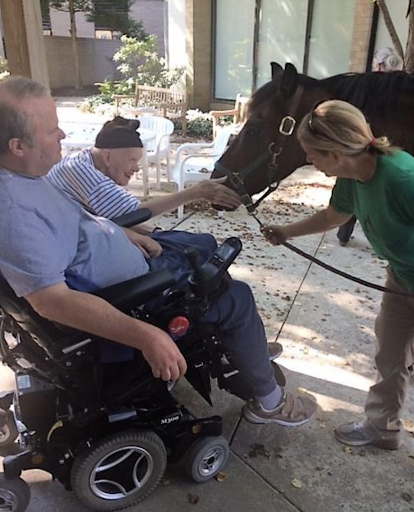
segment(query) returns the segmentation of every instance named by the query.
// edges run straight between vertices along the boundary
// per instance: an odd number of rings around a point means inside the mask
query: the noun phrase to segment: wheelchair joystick
[[[200,264],[198,258],[198,253],[196,249],[192,248],[185,249],[185,254],[189,261],[193,270],[192,274],[189,278],[189,282],[191,286],[197,287],[197,285],[203,282],[207,278],[207,274],[204,268]]]

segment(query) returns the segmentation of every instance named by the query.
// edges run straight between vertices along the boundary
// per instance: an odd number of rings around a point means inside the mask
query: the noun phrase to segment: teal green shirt
[[[379,257],[388,261],[390,266],[396,277],[403,281],[409,290],[414,290],[414,157],[404,151],[399,151],[392,155],[382,155],[378,157],[374,176],[369,182],[362,183],[352,179],[337,178],[329,204],[338,212],[356,215],[368,240]]]

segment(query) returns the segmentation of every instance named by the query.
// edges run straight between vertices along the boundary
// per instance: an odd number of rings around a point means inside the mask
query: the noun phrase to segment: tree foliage
[[[118,65],[117,69],[123,77],[123,80],[133,84],[137,83],[141,85],[169,88],[178,82],[184,72],[184,68],[176,68],[171,70],[167,68],[165,59],[159,57],[157,50],[157,43],[156,36],[151,35],[142,41],[124,35],[120,38],[122,43],[118,51],[114,54],[113,59]]]

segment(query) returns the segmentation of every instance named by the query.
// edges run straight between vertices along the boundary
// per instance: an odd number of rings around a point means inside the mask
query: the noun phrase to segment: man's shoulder
[[[62,172],[66,170],[70,170],[71,171],[83,168],[84,169],[93,168],[93,161],[89,149],[85,149],[77,153],[65,156],[57,163],[50,170],[49,174],[53,173]]]

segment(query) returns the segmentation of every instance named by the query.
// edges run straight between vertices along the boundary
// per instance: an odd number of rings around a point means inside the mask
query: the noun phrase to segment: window
[[[253,44],[255,9],[255,0],[222,0],[217,2],[216,9],[216,37],[215,60],[215,97],[221,99],[235,99],[237,92],[247,96],[251,93],[253,73]]]
[[[321,78],[348,71],[353,31],[355,0],[215,0],[214,99],[235,99],[237,92],[248,96],[254,90],[270,80],[270,62],[274,61],[283,66],[288,62],[293,63],[298,70],[316,78]]]

